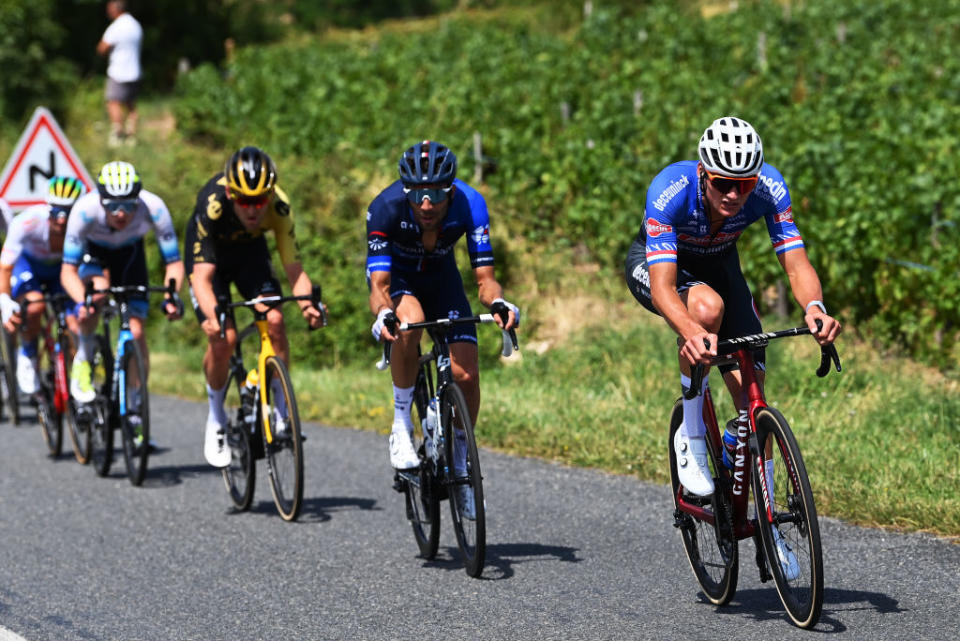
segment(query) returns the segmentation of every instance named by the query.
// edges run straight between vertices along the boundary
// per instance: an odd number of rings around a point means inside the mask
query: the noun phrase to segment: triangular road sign
[[[0,176],[0,198],[6,200],[15,211],[45,202],[45,190],[48,179],[54,175],[67,175],[79,178],[89,191],[95,188],[95,183],[75,152],[50,111],[43,107],[37,107]]]

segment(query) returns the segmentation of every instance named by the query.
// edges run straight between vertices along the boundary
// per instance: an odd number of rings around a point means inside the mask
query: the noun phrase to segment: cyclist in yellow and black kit
[[[209,404],[203,455],[212,466],[223,467],[230,463],[230,452],[225,443],[224,430],[227,420],[223,407],[229,360],[237,339],[236,329],[228,325],[225,338],[220,338],[220,327],[215,311],[218,295],[230,295],[231,282],[245,299],[280,294],[281,288],[272,266],[264,232],[271,230],[275,233],[277,249],[293,295],[310,295],[313,284],[301,265],[296,241],[293,216],[287,196],[276,184],[276,167],[268,155],[257,147],[244,147],[232,155],[222,172],[211,178],[198,194],[194,213],[188,224],[185,237],[186,266],[194,309],[209,342],[203,361]],[[274,308],[267,312],[270,338],[278,355],[289,364],[289,349],[281,310]],[[302,314],[312,328],[322,325],[322,313],[307,300],[299,302]]]

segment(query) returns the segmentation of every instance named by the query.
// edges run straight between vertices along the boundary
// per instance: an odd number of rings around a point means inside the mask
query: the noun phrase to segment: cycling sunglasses
[[[706,172],[707,177],[714,188],[722,194],[726,194],[732,189],[736,188],[740,195],[744,195],[753,191],[759,180],[759,176],[754,176],[747,178],[732,178],[713,174]]]
[[[57,206],[50,206],[49,217],[59,222],[66,220],[70,212],[70,208],[66,208]]]
[[[420,204],[426,198],[430,200],[431,204],[437,205],[445,201],[449,196],[452,186],[440,188],[410,188],[404,187],[403,190],[406,195],[409,202],[413,204]]]
[[[121,210],[128,212],[132,212],[136,210],[137,206],[137,199],[108,199],[101,202],[107,212],[114,214]]]
[[[235,203],[235,204],[246,207],[261,207],[267,204],[270,198],[270,194],[260,196],[252,197],[238,196],[232,199]]]

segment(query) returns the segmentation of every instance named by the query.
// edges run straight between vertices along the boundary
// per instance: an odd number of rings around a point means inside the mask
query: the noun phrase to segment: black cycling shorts
[[[738,253],[734,247],[732,251],[720,256],[711,257],[706,259],[692,258],[682,255],[678,256],[676,292],[681,293],[695,285],[704,284],[710,286],[724,301],[724,316],[717,336],[722,339],[762,332],[759,315],[751,292],[741,271]],[[625,277],[627,285],[636,300],[649,311],[659,315],[652,302],[648,269],[645,257],[645,245],[636,239],[631,246],[625,262]],[[755,351],[755,361],[758,369],[764,369],[765,349]],[[720,365],[720,371],[725,372],[737,369],[736,365]]]
[[[230,297],[230,284],[234,283],[243,299],[251,299],[260,296],[278,295],[282,293],[280,283],[275,274],[272,265],[266,239],[261,235],[248,242],[215,245],[215,265],[216,269],[213,281],[214,295]],[[196,219],[192,216],[185,232],[185,269],[191,281],[190,293],[194,311],[201,324],[206,318],[200,308],[192,287],[193,254],[191,247],[197,241],[196,226]]]
[[[443,318],[469,317],[473,314],[465,292],[462,279],[456,266],[452,263],[441,268],[425,272],[402,271],[395,268],[391,271],[390,295],[392,299],[404,295],[411,295],[418,300],[428,321]],[[472,324],[455,325],[448,335],[449,343],[466,342],[478,344],[476,326]]]

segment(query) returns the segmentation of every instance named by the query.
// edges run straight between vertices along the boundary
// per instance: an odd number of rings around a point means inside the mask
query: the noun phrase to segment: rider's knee
[[[699,295],[688,302],[688,308],[691,316],[706,328],[716,330],[720,325],[722,321],[724,313],[724,304],[722,298],[714,292],[710,292],[712,293]]]

